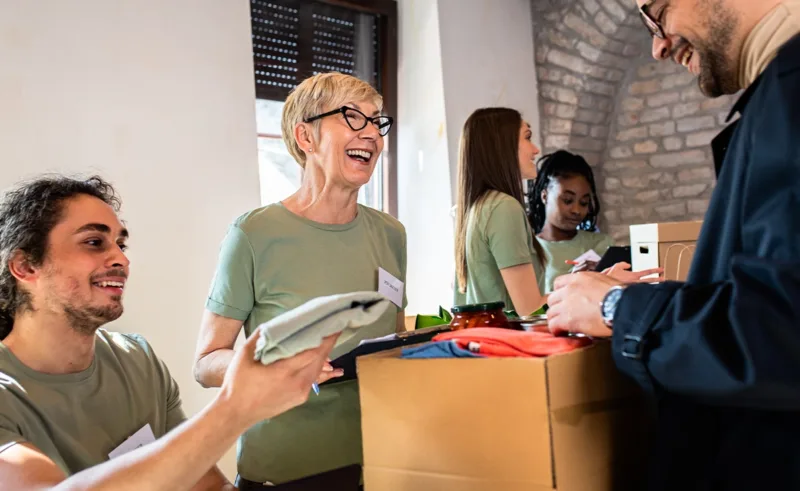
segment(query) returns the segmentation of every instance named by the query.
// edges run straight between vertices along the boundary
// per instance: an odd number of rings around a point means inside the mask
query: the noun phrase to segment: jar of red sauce
[[[512,328],[503,310],[505,306],[504,302],[487,303],[455,306],[451,309],[453,317],[449,325],[452,330],[480,327]]]

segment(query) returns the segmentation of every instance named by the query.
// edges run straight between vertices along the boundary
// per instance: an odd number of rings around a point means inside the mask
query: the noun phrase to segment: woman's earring
[[[309,148],[308,151],[309,153],[313,153],[313,148]]]

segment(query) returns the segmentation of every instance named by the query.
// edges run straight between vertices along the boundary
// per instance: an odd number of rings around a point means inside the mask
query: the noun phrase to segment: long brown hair
[[[481,206],[488,192],[493,190],[507,194],[517,200],[524,209],[524,197],[518,153],[522,115],[514,109],[496,107],[479,109],[473,112],[464,124],[460,144],[458,164],[458,182],[455,241],[456,272],[459,292],[465,293],[467,276],[466,241],[468,218],[474,207]],[[533,244],[538,254],[538,260],[543,266],[544,253],[537,239],[533,236]]]

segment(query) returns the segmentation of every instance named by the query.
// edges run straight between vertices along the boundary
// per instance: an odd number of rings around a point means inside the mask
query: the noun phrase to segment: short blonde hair
[[[305,154],[296,141],[294,134],[295,126],[306,119],[338,108],[348,102],[365,101],[373,102],[380,112],[383,107],[383,98],[370,84],[355,77],[337,72],[329,72],[315,75],[306,79],[292,90],[284,105],[281,124],[283,140],[289,152],[301,167],[305,167],[306,158]],[[320,119],[312,123],[315,137],[319,139]]]

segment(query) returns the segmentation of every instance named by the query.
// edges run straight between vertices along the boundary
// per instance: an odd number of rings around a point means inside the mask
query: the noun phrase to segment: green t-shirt
[[[32,370],[23,363],[0,341],[0,453],[17,443],[30,443],[59,466],[66,475],[71,475],[109,460],[109,453],[148,423],[155,437],[159,438],[186,419],[182,409],[178,386],[171,376],[165,364],[157,358],[149,344],[139,335],[110,332],[100,329],[95,336],[95,357],[87,369],[77,373],[62,375],[45,374]]]
[[[471,304],[503,301],[508,309],[514,309],[513,304],[499,270],[523,264],[533,264],[538,286],[541,292],[544,284],[542,268],[533,244],[534,237],[523,207],[518,201],[509,195],[492,190],[469,214],[466,234],[467,282],[466,295],[459,294],[456,281],[454,300],[456,304],[463,303]]]
[[[546,294],[552,292],[555,279],[559,276],[570,273],[573,267],[564,261],[573,260],[590,250],[594,250],[601,257],[614,243],[613,238],[606,234],[583,231],[578,231],[577,235],[572,240],[553,242],[538,238],[544,250],[547,260],[546,264],[545,279]]]
[[[243,321],[248,336],[261,324],[316,297],[358,291],[376,291],[378,287],[378,269],[382,268],[403,282],[406,278],[406,234],[402,224],[387,214],[359,205],[357,216],[351,223],[340,225],[321,224],[292,213],[281,204],[277,203],[244,214],[232,224],[221,246],[219,262],[206,305],[208,310],[219,315]],[[238,469],[241,476],[252,481],[278,484],[352,464],[362,462],[360,415],[357,381],[348,381],[323,386],[318,396],[312,393],[307,403],[270,420],[255,425],[240,438],[238,446]],[[392,305],[375,324],[359,328],[357,335],[335,348],[330,357],[335,358],[357,346],[360,340],[382,336],[395,332],[398,307]],[[407,304],[404,288],[403,308]]]

